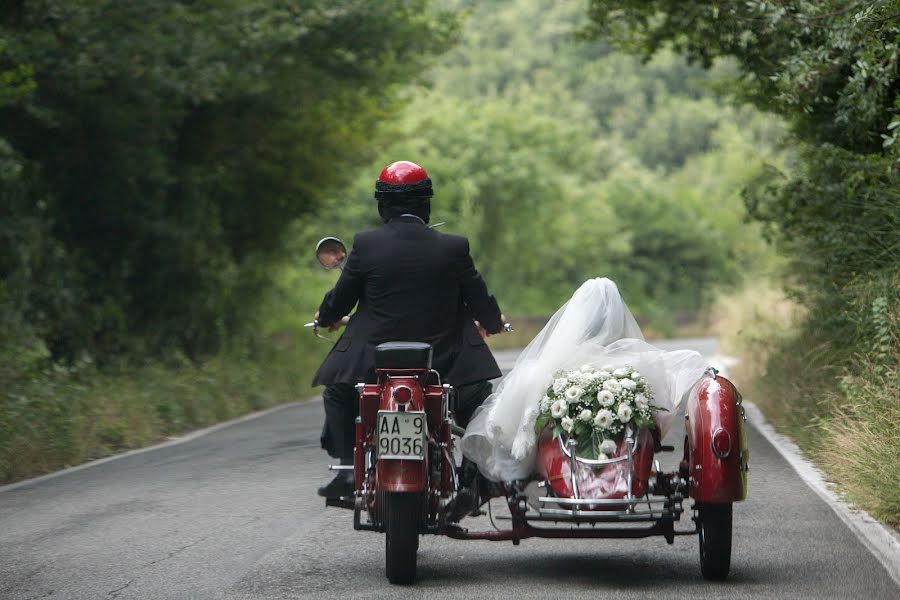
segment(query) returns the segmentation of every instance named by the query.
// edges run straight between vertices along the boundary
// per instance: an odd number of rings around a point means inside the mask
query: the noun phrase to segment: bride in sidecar
[[[700,354],[691,350],[663,351],[644,341],[640,328],[622,298],[614,282],[605,277],[586,281],[523,351],[512,369],[501,381],[495,392],[474,415],[461,442],[463,454],[477,464],[483,476],[493,481],[508,482],[529,479],[536,471],[552,482],[554,463],[577,444],[556,441],[575,437],[576,430],[597,441],[592,457],[578,460],[592,466],[579,476],[585,486],[594,488],[592,497],[609,497],[624,490],[624,474],[620,466],[606,468],[603,475],[596,460],[601,444],[611,457],[625,453],[623,442],[626,429],[641,444],[657,443],[664,437],[683,398],[703,375],[706,366]],[[629,410],[622,410],[627,420],[614,417],[604,424],[605,412],[581,399],[583,383],[611,377],[618,369],[619,375],[639,373],[635,379],[652,391],[652,404],[649,397],[638,398],[648,417],[641,428]],[[626,402],[600,394],[612,409]],[[555,391],[560,396],[550,419],[550,401]],[[617,440],[601,439],[608,436],[609,426],[619,433]],[[564,415],[563,404],[567,410],[577,406],[579,414]],[[571,383],[571,378],[580,378],[581,386]],[[570,396],[568,404],[562,397],[567,392]],[[606,386],[617,390],[614,382]]]

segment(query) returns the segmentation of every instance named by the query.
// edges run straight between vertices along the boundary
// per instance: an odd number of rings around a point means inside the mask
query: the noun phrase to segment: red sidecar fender
[[[706,373],[689,392],[685,411],[688,454],[690,496],[700,503],[728,503],[745,500],[748,488],[747,475],[749,456],[744,428],[744,413],[741,395],[727,378]]]

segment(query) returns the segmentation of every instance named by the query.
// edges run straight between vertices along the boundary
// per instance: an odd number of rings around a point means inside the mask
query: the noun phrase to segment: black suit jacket
[[[391,341],[412,341],[429,343],[434,347],[433,366],[445,381],[455,386],[499,377],[501,373],[490,351],[472,320],[478,319],[489,333],[499,333],[502,329],[501,312],[494,297],[488,294],[486,284],[473,265],[467,238],[436,232],[414,217],[399,217],[377,229],[357,234],[341,275],[335,287],[327,293],[319,309],[319,322],[324,326],[334,323],[357,307],[343,333],[315,375],[313,385],[371,380],[374,374],[374,348],[381,343]]]

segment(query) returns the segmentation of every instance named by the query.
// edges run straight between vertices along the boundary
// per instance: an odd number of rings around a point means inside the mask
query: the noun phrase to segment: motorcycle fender
[[[380,459],[377,464],[378,488],[386,492],[425,492],[427,488],[427,465],[425,460],[412,460]]]
[[[733,384],[724,377],[706,374],[690,391],[686,408],[686,429],[689,452],[689,471],[690,495],[699,503],[721,504],[744,500],[748,493],[747,473],[749,456],[744,429],[744,411],[741,405],[741,397]],[[718,453],[714,447],[714,439],[728,440],[727,453],[720,452],[726,445],[720,443]]]

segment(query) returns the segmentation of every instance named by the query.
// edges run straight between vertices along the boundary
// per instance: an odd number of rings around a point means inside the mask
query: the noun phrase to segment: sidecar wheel
[[[730,566],[732,539],[732,504],[710,504],[698,506],[698,525],[701,572],[704,578],[708,580],[720,581],[726,579],[729,573]]]
[[[384,501],[384,513],[386,576],[391,584],[411,584],[415,580],[417,565],[417,553],[419,540],[418,529],[422,506],[421,495],[416,493],[385,493],[383,497]]]

